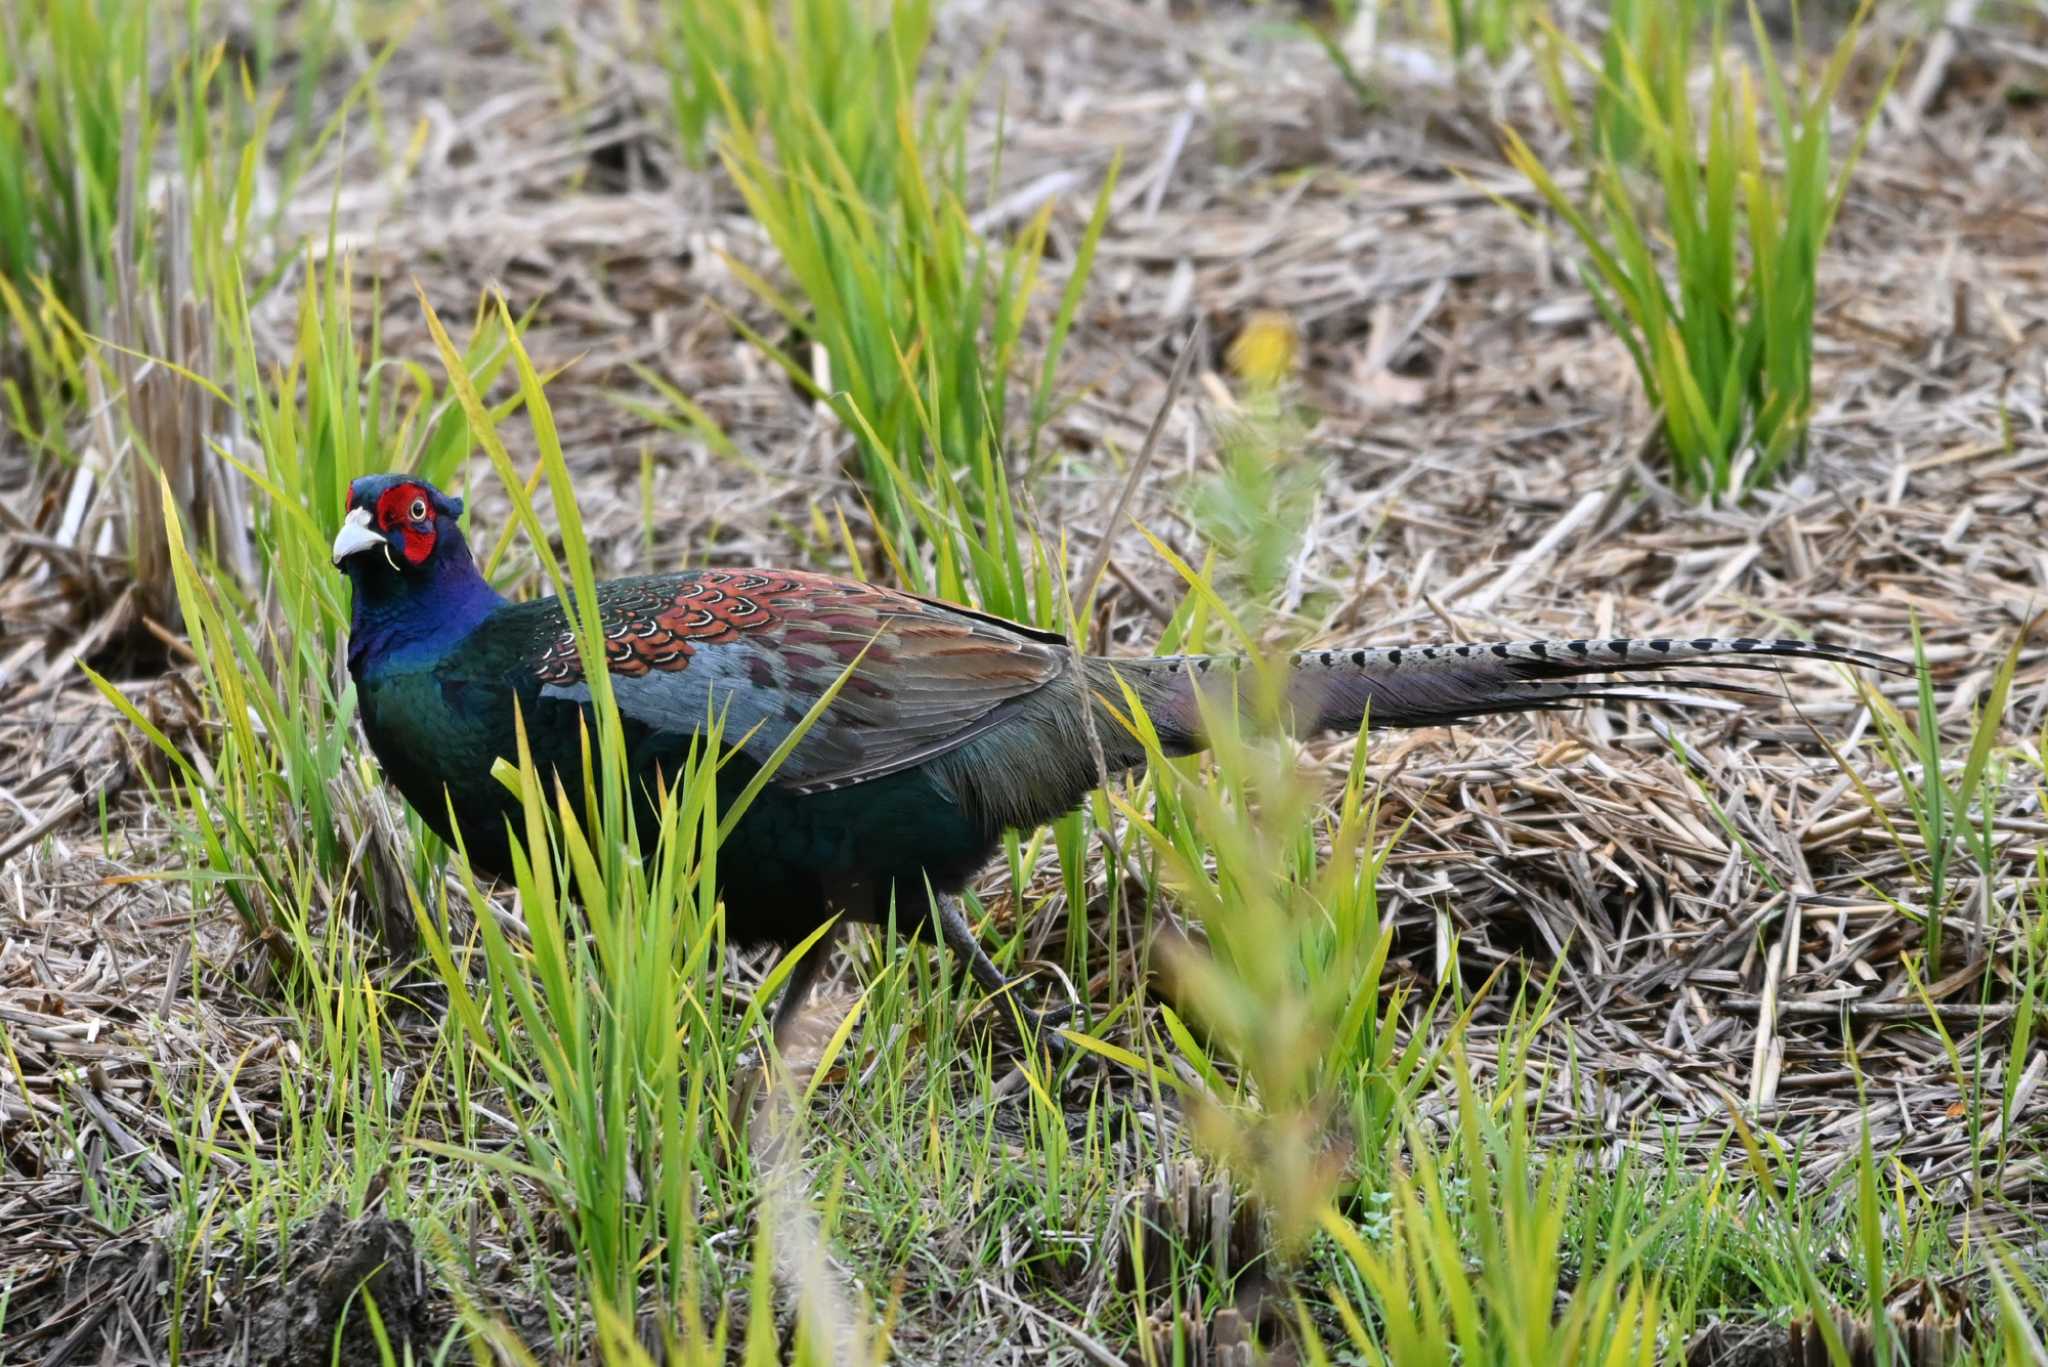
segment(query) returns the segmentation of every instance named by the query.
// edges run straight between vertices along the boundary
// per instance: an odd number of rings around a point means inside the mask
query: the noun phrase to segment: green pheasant
[[[708,569],[610,582],[597,589],[612,687],[625,726],[634,790],[645,800],[659,772],[674,776],[704,718],[721,708],[727,735],[748,737],[720,776],[736,792],[855,660],[841,692],[792,751],[727,838],[718,866],[730,938],[741,943],[795,944],[832,918],[930,923],[991,993],[1007,986],[969,928],[955,895],[989,862],[1006,830],[1033,827],[1071,810],[1108,775],[1143,764],[1145,751],[1108,707],[1131,686],[1171,755],[1203,749],[1201,695],[1229,698],[1233,657],[1077,658],[1060,635],[927,598],[796,569]],[[490,770],[514,749],[515,715],[523,717],[536,763],[566,773],[580,766],[579,727],[589,696],[573,636],[558,599],[506,602],[480,576],[458,524],[462,504],[411,476],[383,475],[356,480],[332,556],[355,590],[348,656],[366,736],[391,780],[432,829],[452,840],[451,810],[475,869],[507,874],[513,800]],[[1645,698],[1641,684],[1611,675],[1799,658],[1902,671],[1901,662],[1852,648],[1781,639],[1701,637],[1413,645],[1309,651],[1293,656],[1286,701],[1298,733],[1444,725],[1490,714]],[[801,1003],[824,953],[798,964],[775,1014],[779,1031]],[[1660,690],[1734,686],[1695,680],[1659,683]]]

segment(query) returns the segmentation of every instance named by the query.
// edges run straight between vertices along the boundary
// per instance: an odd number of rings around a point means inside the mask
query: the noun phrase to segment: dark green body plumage
[[[910,922],[922,917],[924,877],[942,891],[956,890],[984,866],[1006,828],[973,818],[928,768],[912,768],[850,786],[801,795],[771,784],[763,788],[721,849],[719,864],[731,935],[742,942],[794,943],[816,929],[826,903],[850,919],[879,919],[887,914],[886,889],[903,882],[901,915]],[[580,701],[547,697],[521,657],[523,633],[485,633],[439,663],[415,662],[378,671],[358,682],[358,706],[366,736],[395,787],[437,833],[454,844],[457,830],[475,868],[504,875],[512,868],[507,834],[521,828],[516,801],[498,781],[476,782],[499,757],[512,757],[515,716],[524,717],[536,768],[569,776],[581,768]],[[687,731],[655,729],[626,716],[622,721],[637,794],[650,799],[658,774],[673,778],[685,764],[692,740]],[[957,763],[1014,768],[1018,730],[970,741]],[[757,769],[743,754],[720,771],[720,805],[734,801]],[[540,610],[560,624],[559,604],[506,605],[505,616],[515,622]],[[656,813],[646,804],[637,812],[641,830],[651,830]]]

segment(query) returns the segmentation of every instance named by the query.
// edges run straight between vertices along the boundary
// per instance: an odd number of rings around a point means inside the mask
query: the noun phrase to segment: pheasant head
[[[343,520],[332,547],[333,564],[350,579],[354,596],[349,652],[351,669],[357,673],[392,653],[412,653],[457,641],[502,601],[479,574],[459,524],[463,503],[416,477],[397,473],[361,477],[351,484]]]

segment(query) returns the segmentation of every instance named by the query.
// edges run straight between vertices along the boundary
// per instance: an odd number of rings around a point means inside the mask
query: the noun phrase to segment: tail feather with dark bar
[[[1901,661],[1852,648],[1787,639],[1701,637],[1434,644],[1304,651],[1289,657],[1288,709],[1297,733],[1448,725],[1492,714],[1558,709],[1591,703],[1683,701],[1685,692],[1757,697],[1765,691],[1721,681],[1670,677],[1684,670],[1774,669],[1773,660],[1804,659],[1903,672]],[[1227,696],[1245,660],[1234,656],[1191,656],[1138,660],[1088,659],[1088,674],[1097,691],[1120,705],[1117,677],[1131,683],[1171,753],[1202,749],[1196,692]],[[1651,674],[1648,680],[1608,677],[1626,673]]]

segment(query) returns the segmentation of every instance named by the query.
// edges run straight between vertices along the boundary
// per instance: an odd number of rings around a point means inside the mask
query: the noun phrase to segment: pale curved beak
[[[332,553],[333,563],[338,567],[349,557],[363,551],[388,549],[386,539],[371,527],[371,512],[364,508],[356,508],[348,512],[333,544]]]

